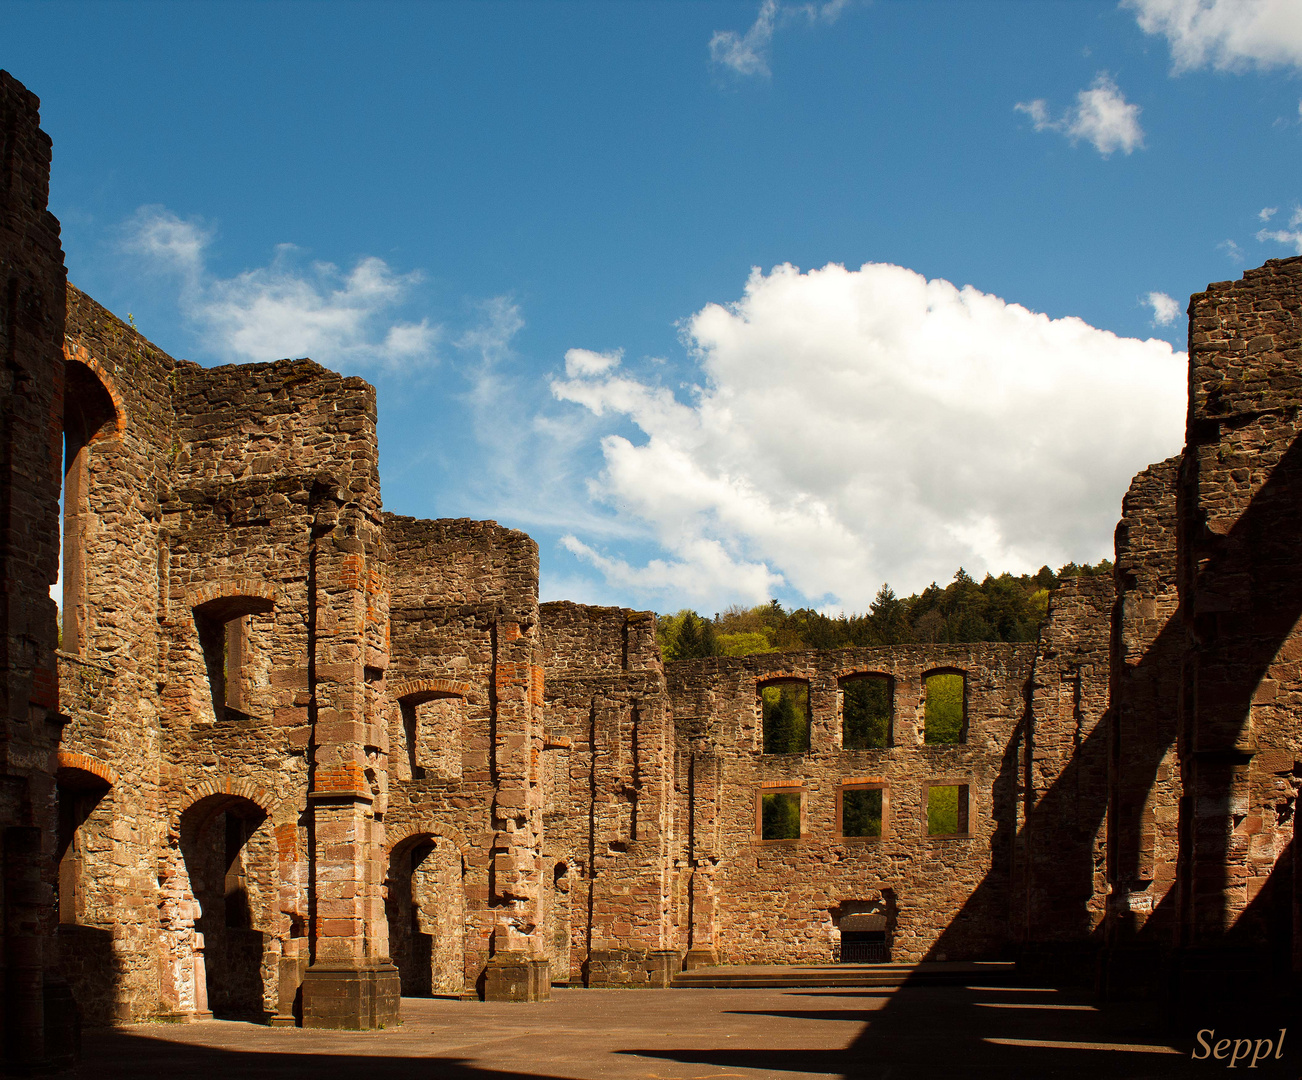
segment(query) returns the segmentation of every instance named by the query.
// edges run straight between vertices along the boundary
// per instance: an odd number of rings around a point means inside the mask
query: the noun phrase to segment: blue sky
[[[1019,571],[1106,556],[1128,477],[1181,447],[1187,296],[1270,258],[1302,253],[1302,5],[1283,0],[721,3],[62,4],[10,2],[0,9],[0,63],[41,97],[43,125],[55,141],[52,208],[62,221],[70,279],[174,355],[210,364],[306,355],[378,386],[385,506],[422,517],[489,517],[532,533],[541,546],[544,598],[711,611],[777,597],[787,604],[862,611],[883,581],[902,593],[967,572]]]

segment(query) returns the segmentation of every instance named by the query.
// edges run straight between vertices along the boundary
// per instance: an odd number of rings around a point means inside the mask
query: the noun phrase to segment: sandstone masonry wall
[[[873,906],[885,912],[896,961],[996,956],[1009,941],[1010,869],[1016,810],[1016,740],[1025,709],[1024,692],[1033,657],[1033,646],[977,644],[790,653],[688,661],[670,665],[667,674],[676,730],[678,819],[689,826],[684,855],[691,875],[687,904],[691,951],[732,963],[828,963],[838,954],[840,917]],[[893,735],[886,749],[853,750],[842,747],[842,677],[872,671],[893,679]],[[808,681],[811,710],[810,750],[805,754],[764,754],[758,687],[773,679]],[[926,744],[922,731],[923,676],[940,668],[966,674],[967,741],[953,745]],[[881,838],[842,838],[837,815],[837,790],[848,784],[882,785],[885,805]],[[943,781],[968,787],[968,830],[960,836],[928,836],[924,784]],[[757,820],[759,797],[766,790],[798,790],[803,804],[800,840],[762,840]],[[934,948],[945,931],[944,950]]]
[[[650,613],[558,602],[542,605],[542,662],[546,673],[547,737],[544,768],[548,781],[544,856],[551,870],[551,936],[556,976],[591,986],[665,986],[678,964],[672,910],[674,825],[671,789],[673,736],[664,672],[655,639],[655,619]]]
[[[65,315],[65,277],[58,222],[47,212],[52,141],[39,127],[39,100],[6,72],[0,70],[0,938],[0,982],[4,986],[0,1033],[5,1067],[29,1072],[67,1065],[78,1050],[72,1001],[58,974],[52,903],[56,883],[57,809],[54,772],[60,728],[55,651],[57,643],[56,609],[47,592],[57,573],[60,428],[64,374],[62,343]]]
[[[1213,284],[1190,302],[1190,401],[1179,494],[1179,596],[1188,637],[1183,668],[1179,741],[1183,831],[1180,872],[1181,940],[1187,947],[1235,947],[1287,968],[1291,948],[1293,974],[1302,971],[1302,913],[1295,884],[1297,798],[1302,776],[1302,640],[1297,629],[1302,610],[1302,499],[1302,446],[1299,442],[1302,351],[1302,258],[1271,260],[1236,281]]]

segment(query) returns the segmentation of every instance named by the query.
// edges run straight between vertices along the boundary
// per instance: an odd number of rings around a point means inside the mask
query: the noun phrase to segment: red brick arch
[[[402,833],[400,838],[391,842],[386,838],[386,855],[390,860],[395,852],[405,847],[409,847],[423,839],[441,838],[450,841],[464,859],[469,846],[464,834],[453,826],[440,823],[425,821],[410,827],[401,827]]]
[[[226,775],[202,781],[185,791],[178,813],[182,815],[202,800],[215,796],[235,797],[245,799],[259,807],[270,818],[276,801],[271,793],[249,780],[232,778]]]
[[[92,756],[63,750],[59,750],[57,756],[57,767],[60,772],[64,770],[93,776],[110,786],[117,784],[118,776],[115,770],[109,765]]]
[[[274,585],[254,578],[239,578],[218,580],[191,587],[185,594],[184,607],[188,609],[198,609],[203,607],[229,609],[220,613],[232,618],[256,612],[264,613],[274,608],[277,598],[277,591]]]
[[[470,698],[473,692],[471,684],[462,681],[445,678],[414,678],[399,681],[389,685],[389,694],[392,699],[398,701],[414,700],[418,703],[423,701],[441,697],[453,697]]]
[[[113,430],[104,430],[91,437],[91,442],[122,434],[126,425],[126,413],[121,394],[114,381],[105,368],[84,346],[65,337],[63,350],[66,361],[80,364],[92,373],[102,386],[112,402],[115,413]]]

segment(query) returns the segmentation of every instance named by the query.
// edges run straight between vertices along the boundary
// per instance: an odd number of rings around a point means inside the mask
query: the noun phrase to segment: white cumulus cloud
[[[830,24],[835,22],[850,0],[826,0],[820,3],[780,4],[775,0],[762,0],[755,22],[744,34],[729,30],[716,31],[711,37],[709,48],[712,61],[741,76],[770,76],[769,52],[774,32],[778,25],[791,19],[802,17],[812,23]]]
[[[855,271],[834,264],[804,273],[789,265],[751,274],[740,302],[707,305],[683,324],[684,337],[700,365],[700,382],[684,399],[615,365],[573,364],[552,383],[554,395],[605,421],[602,471],[589,484],[594,497],[645,523],[665,556],[636,562],[620,550],[601,550],[572,533],[565,546],[616,584],[645,598],[715,610],[727,602],[762,602],[782,583],[811,602],[864,610],[884,580],[906,592],[950,577],[960,565],[971,573],[1021,571],[1107,555],[1122,496],[1133,473],[1181,446],[1184,420],[1184,357],[1164,341],[1124,339],[1074,318],[1053,319],[988,294],[885,264],[868,264]],[[630,421],[643,434],[635,440],[611,430]]]
[[[298,267],[294,245],[280,244],[271,264],[224,279],[207,270],[207,252],[215,231],[196,220],[185,220],[161,206],[142,207],[127,225],[125,249],[179,278],[181,310],[215,356],[232,363],[309,356],[325,365],[396,368],[430,361],[441,330],[427,321],[401,321],[391,314],[408,299],[421,273],[398,274],[377,256],[363,257],[347,272],[327,262],[314,262],[306,269]]]
[[[1054,118],[1045,99],[1017,103],[1014,108],[1030,116],[1035,131],[1058,131],[1074,142],[1083,139],[1092,144],[1105,158],[1118,149],[1127,155],[1143,146],[1144,134],[1139,123],[1140,106],[1128,102],[1107,72],[1100,72],[1090,87],[1077,93],[1076,104]]]
[[[1155,291],[1147,294],[1143,302],[1152,309],[1154,324],[1161,326],[1168,326],[1174,323],[1180,313],[1180,309],[1176,300],[1163,292]]]
[[[1174,68],[1177,72],[1210,66],[1218,70],[1241,71],[1253,67],[1263,69],[1280,66],[1302,68],[1302,5],[1296,0],[1123,0],[1123,5],[1137,12],[1137,23],[1145,33],[1165,36],[1170,45]]]

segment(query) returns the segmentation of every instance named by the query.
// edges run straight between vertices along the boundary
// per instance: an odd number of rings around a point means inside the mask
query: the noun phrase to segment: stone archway
[[[466,912],[463,859],[458,846],[449,838],[424,831],[408,837],[392,848],[388,871],[386,903],[391,959],[399,971],[403,996],[426,996],[461,993],[465,985],[465,930]]]
[[[200,797],[180,817],[179,845],[192,904],[194,964],[195,996],[197,1010],[203,1011],[203,1001],[216,1017],[263,1021],[268,1016],[268,945],[271,938],[268,911],[274,906],[276,883],[276,846],[265,807],[243,795],[217,791]]]

